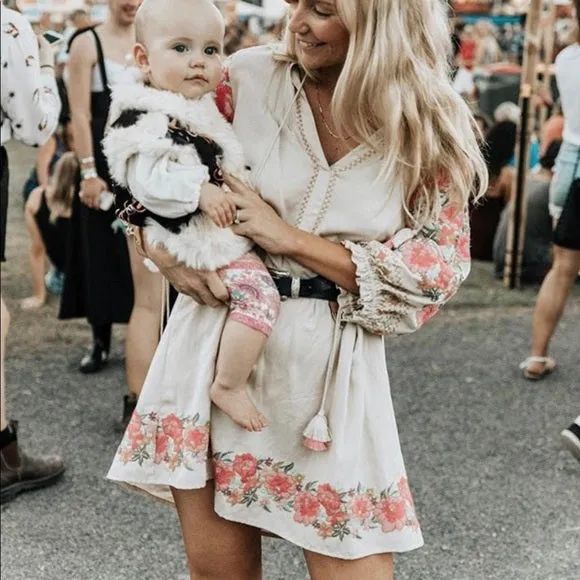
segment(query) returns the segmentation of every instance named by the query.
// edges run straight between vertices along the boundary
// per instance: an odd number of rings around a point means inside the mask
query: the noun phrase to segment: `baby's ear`
[[[133,59],[135,64],[143,73],[148,74],[150,69],[148,56],[147,49],[140,43],[136,43],[133,49]]]

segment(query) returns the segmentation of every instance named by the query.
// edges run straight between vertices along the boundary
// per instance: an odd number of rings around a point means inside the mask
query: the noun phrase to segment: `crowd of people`
[[[447,48],[451,49],[448,16],[442,4],[398,1],[402,20],[393,26],[385,0],[372,12],[359,8],[344,15],[334,2],[289,1],[289,20],[262,28],[238,18],[235,2],[226,3],[221,14],[209,0],[196,0],[195,18],[185,0],[109,0],[108,18],[94,26],[86,9],[73,12],[62,30],[66,45],[51,46],[17,11],[2,7],[2,261],[4,257],[9,166],[4,144],[12,138],[37,148],[36,162],[22,192],[28,233],[32,295],[21,300],[23,310],[43,308],[48,293],[60,296],[59,319],[86,318],[93,342],[77,366],[81,373],[99,373],[108,363],[114,324],[126,324],[126,391],[115,428],[124,435],[108,476],[176,504],[193,579],[231,566],[253,575],[259,568],[260,528],[304,547],[312,577],[353,578],[367,565],[380,577],[392,578],[392,552],[410,550],[422,544],[396,434],[381,336],[416,331],[452,297],[469,272],[469,258],[494,261],[497,275],[502,276],[513,190],[519,109],[513,102],[499,105],[492,120],[465,104],[460,70],[452,81]],[[578,37],[555,60],[560,100],[550,103],[551,117],[532,135],[522,282],[542,285],[535,314],[532,352],[521,365],[525,378],[539,380],[556,368],[547,348],[580,268],[580,112],[578,108],[580,48]],[[4,356],[10,317],[2,299],[2,405],[0,433],[2,503],[21,492],[55,482],[66,469],[61,458],[26,454],[18,444],[17,423],[6,418]],[[521,41],[521,30],[506,30],[498,39],[487,21],[454,32],[458,69],[499,62]],[[580,460],[580,418],[561,435]],[[263,499],[250,507],[242,499],[250,491]],[[351,193],[361,192],[360,210],[353,211]],[[414,26],[426,31],[396,44]],[[351,538],[332,541],[346,525]],[[373,457],[390,457],[388,465],[377,465]],[[297,480],[315,482],[303,491]],[[347,490],[364,490],[349,500]],[[299,373],[308,364],[308,381]]]

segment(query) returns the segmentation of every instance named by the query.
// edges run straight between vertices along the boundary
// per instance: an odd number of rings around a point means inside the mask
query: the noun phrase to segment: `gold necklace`
[[[344,139],[332,131],[326,120],[323,109],[321,103],[318,84],[316,84],[316,94],[318,107],[322,121],[325,127],[328,132],[333,138],[341,141],[345,141]]]

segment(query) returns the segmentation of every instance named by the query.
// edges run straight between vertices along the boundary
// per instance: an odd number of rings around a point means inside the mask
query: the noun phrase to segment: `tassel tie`
[[[303,433],[303,446],[313,451],[327,451],[332,438],[332,435],[325,407],[328,394],[339,348],[339,343],[342,329],[341,324],[342,310],[340,306],[336,315],[331,354],[325,377],[325,383],[320,408],[314,417],[310,420]]]

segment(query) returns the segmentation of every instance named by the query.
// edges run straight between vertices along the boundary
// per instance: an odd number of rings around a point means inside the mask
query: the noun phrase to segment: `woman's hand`
[[[239,224],[232,226],[232,232],[250,238],[258,245],[268,253],[274,255],[291,254],[294,237],[294,228],[283,221],[272,207],[258,196],[257,192],[230,175],[225,175],[225,182],[232,191],[231,197],[238,208],[237,217]]]
[[[82,203],[88,207],[97,210],[100,208],[100,197],[102,192],[107,191],[108,187],[104,180],[98,177],[81,180],[79,195]]]
[[[148,245],[144,236],[140,236],[141,232],[135,232],[141,237],[143,250],[159,269],[161,273],[178,292],[189,296],[199,304],[215,307],[228,303],[230,299],[228,290],[216,272],[194,270],[179,262],[165,250]]]

